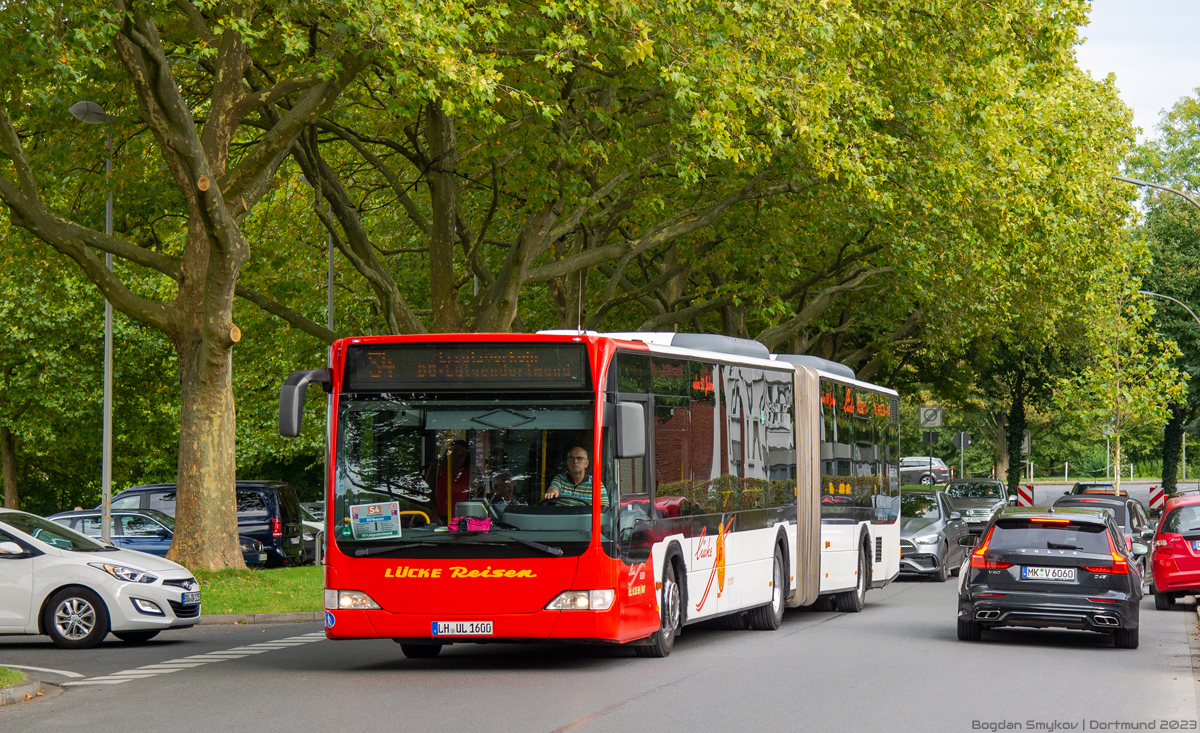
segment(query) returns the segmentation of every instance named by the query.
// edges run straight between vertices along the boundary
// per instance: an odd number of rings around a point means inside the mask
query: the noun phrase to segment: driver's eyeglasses
[[[568,461],[577,462],[587,461],[587,456],[568,456],[567,459]]]

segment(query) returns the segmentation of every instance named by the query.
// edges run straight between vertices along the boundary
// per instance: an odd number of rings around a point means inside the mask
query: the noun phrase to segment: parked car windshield
[[[935,496],[928,494],[921,494],[912,493],[901,495],[901,516],[934,519],[940,518],[940,511]]]
[[[951,482],[946,489],[946,493],[953,498],[989,498],[1000,499],[1005,496],[1001,485],[989,482]]]
[[[1194,505],[1179,506],[1171,510],[1167,515],[1162,526],[1162,532],[1177,533],[1195,531],[1200,531],[1200,504]]]
[[[62,525],[35,515],[20,512],[0,514],[0,523],[20,531],[56,548],[81,552],[95,552],[115,549],[99,543]]]
[[[989,550],[1038,549],[1068,549],[1091,553],[1106,554],[1110,552],[1106,525],[1090,522],[1073,522],[1062,523],[1038,522],[1028,519],[1003,519],[996,522],[994,531],[987,546]]]
[[[1126,527],[1126,512],[1124,506],[1104,505],[1102,506],[1082,500],[1066,500],[1053,504],[1057,507],[1075,507],[1094,510],[1103,510],[1113,517],[1117,525],[1122,527]]]

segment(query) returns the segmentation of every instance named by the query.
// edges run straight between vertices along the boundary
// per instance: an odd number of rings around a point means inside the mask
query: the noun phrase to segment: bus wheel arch
[[[853,589],[836,594],[835,601],[838,611],[856,613],[861,611],[865,604],[865,596],[871,585],[872,565],[872,557],[870,551],[870,543],[869,532],[864,528],[861,533],[860,538],[855,587]]]
[[[682,551],[677,543],[672,542],[664,556],[661,575],[662,591],[659,604],[660,628],[642,643],[635,647],[635,652],[639,657],[652,658],[662,658],[669,655],[686,620],[686,568],[683,561]]]
[[[778,629],[781,624],[789,586],[790,566],[787,560],[786,542],[782,536],[777,539],[772,558],[772,576],[771,599],[767,604],[751,609],[748,613],[749,627],[756,630],[772,631]]]

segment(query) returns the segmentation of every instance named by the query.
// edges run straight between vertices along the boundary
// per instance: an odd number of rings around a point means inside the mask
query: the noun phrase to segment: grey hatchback
[[[984,630],[1006,626],[1075,628],[1112,634],[1117,648],[1137,648],[1139,640],[1139,606],[1143,595],[1140,575],[1129,567],[1150,548],[1136,541],[1128,551],[1121,535],[1108,512],[1075,508],[1009,507],[1001,510],[988,527],[960,576],[957,630],[959,640],[979,641]]]

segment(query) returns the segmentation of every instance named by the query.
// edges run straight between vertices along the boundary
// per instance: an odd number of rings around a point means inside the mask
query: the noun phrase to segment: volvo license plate
[[[200,603],[200,598],[201,594],[199,590],[194,592],[183,592],[181,603],[184,605],[192,605]]]
[[[432,626],[432,636],[493,636],[493,621],[475,621],[471,622],[457,621],[433,621]]]
[[[1040,567],[1022,566],[1021,573],[1021,578],[1027,580],[1035,580],[1059,582],[1075,582],[1076,578],[1076,569],[1063,567]]]

